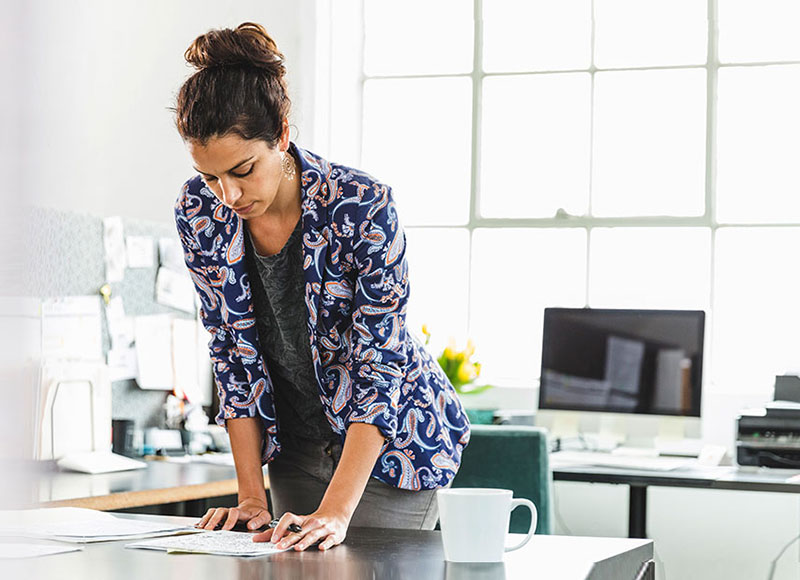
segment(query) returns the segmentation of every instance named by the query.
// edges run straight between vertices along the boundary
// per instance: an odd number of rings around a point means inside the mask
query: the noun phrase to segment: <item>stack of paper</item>
[[[285,551],[292,548],[279,549],[270,542],[253,542],[253,533],[225,531],[220,530],[186,536],[163,538],[138,542],[126,545],[129,548],[160,550],[170,553],[196,553],[245,557],[252,557],[269,555]]]
[[[126,540],[184,533],[193,533],[199,531],[192,527],[178,526],[169,524],[116,517],[111,514],[95,510],[64,507],[66,508],[47,508],[30,510],[0,511],[0,536],[39,538],[56,540],[75,543],[84,543],[114,540]]]
[[[29,543],[22,543],[15,542],[11,543],[0,543],[0,560],[9,559],[16,559],[31,558],[50,555],[73,552],[82,550],[82,548],[76,547],[67,547],[56,545],[45,545]]]

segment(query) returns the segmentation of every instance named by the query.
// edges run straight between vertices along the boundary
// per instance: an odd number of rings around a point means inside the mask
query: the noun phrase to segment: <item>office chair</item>
[[[503,425],[472,425],[470,441],[463,453],[461,466],[451,487],[482,487],[512,489],[514,497],[530,499],[537,508],[538,520],[536,534],[551,534],[553,521],[551,493],[552,485],[552,473],[549,466],[546,430],[538,427]],[[509,529],[511,533],[526,533],[530,524],[530,515],[527,509],[517,509],[512,514]]]

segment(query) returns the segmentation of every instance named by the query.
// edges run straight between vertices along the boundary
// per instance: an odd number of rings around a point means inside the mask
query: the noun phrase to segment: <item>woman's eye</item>
[[[234,177],[242,178],[247,176],[251,174],[253,170],[254,166],[255,165],[251,165],[249,169],[244,173],[239,173],[231,172],[231,175],[236,176]]]
[[[203,178],[206,183],[209,183],[217,180],[217,178],[212,176],[204,176]]]

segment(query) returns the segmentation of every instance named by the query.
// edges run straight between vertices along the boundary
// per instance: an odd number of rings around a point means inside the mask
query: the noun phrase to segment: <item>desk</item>
[[[754,470],[735,467],[690,467],[669,471],[651,471],[612,467],[587,466],[559,463],[557,452],[549,455],[554,480],[593,483],[622,484],[629,486],[629,538],[646,538],[647,500],[647,487],[652,486],[714,489],[744,491],[761,491],[791,493],[800,493],[800,483],[787,483],[787,478],[800,473],[796,471],[761,469]]]
[[[144,469],[93,475],[71,472],[52,471],[39,474],[36,478],[38,490],[35,500],[45,507],[66,506],[106,510],[116,510],[211,498],[236,494],[238,489],[234,467],[200,463],[178,463],[163,461],[148,461],[148,467]],[[265,486],[268,487],[268,480],[265,475]]]
[[[236,579],[241,580],[272,579],[361,579],[365,578],[431,580],[436,579],[459,580],[467,579],[506,580],[537,578],[572,580],[634,580],[653,555],[653,541],[612,538],[590,538],[555,536],[535,536],[524,548],[507,554],[505,562],[496,564],[451,564],[444,561],[440,532],[435,531],[352,528],[343,544],[325,552],[313,549],[302,552],[290,551],[263,558],[243,558],[201,555],[169,555],[158,551],[124,549],[125,541],[85,545],[83,551],[28,560],[0,562],[0,578],[57,578],[65,580],[84,580],[89,577],[106,579],[187,578],[194,580]],[[191,518],[167,518],[173,522],[193,522]],[[135,516],[151,519],[159,516]]]

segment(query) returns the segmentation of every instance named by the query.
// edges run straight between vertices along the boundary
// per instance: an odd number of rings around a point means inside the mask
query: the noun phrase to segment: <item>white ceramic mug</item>
[[[527,544],[536,529],[537,519],[537,510],[533,503],[526,499],[514,499],[512,490],[483,488],[438,489],[437,496],[445,559],[452,562],[501,562],[505,552],[516,550]],[[526,506],[531,512],[531,526],[525,538],[516,545],[509,547],[504,545],[508,529],[511,510],[519,506]]]

